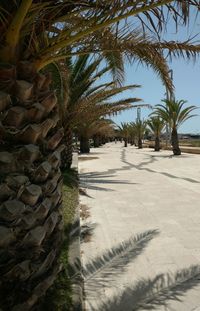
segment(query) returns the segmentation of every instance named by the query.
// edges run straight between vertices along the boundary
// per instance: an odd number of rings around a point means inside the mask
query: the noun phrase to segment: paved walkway
[[[89,217],[81,223],[89,223],[93,228],[93,233],[91,237],[84,240],[81,245],[83,265],[88,265],[85,274],[86,310],[115,311],[146,310],[140,301],[145,301],[144,297],[152,296],[152,286],[157,286],[157,290],[161,288],[167,280],[161,274],[167,272],[176,272],[181,269],[200,264],[200,155],[184,154],[179,157],[172,157],[170,151],[154,152],[148,149],[139,150],[134,147],[123,148],[121,143],[110,143],[100,148],[91,150],[90,160],[79,161],[79,169],[82,188],[86,188],[86,195],[81,195],[81,203],[84,209],[89,209]],[[176,294],[177,290],[184,291],[195,283],[191,281],[188,286],[176,288],[172,285],[170,291],[165,290],[162,297],[156,299],[159,311],[169,310],[178,311],[200,311],[200,286],[190,289],[181,298],[181,302],[171,301],[167,307],[160,306],[162,302],[168,294]],[[195,267],[176,276],[177,282],[184,277],[188,278],[200,268]],[[126,243],[122,248],[118,244],[122,242]],[[173,278],[168,282],[173,284]]]

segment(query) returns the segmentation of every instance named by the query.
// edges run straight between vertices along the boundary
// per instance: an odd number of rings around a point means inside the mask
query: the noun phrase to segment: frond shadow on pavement
[[[126,158],[126,152],[124,149],[121,154],[121,161],[126,164],[128,169],[134,168],[138,170],[149,171],[147,172],[163,175],[170,178],[183,180],[187,181],[191,183],[200,183],[200,181],[191,178],[187,178],[178,176],[165,172],[161,171],[156,171],[145,166],[149,164],[150,164],[158,160],[155,158],[172,158],[175,156],[157,156],[147,155],[150,159],[146,161],[144,161],[136,165],[127,161]]]
[[[144,279],[137,281],[135,285],[125,288],[125,290],[120,293],[118,293],[110,299],[106,301],[102,301],[101,305],[98,308],[98,310],[107,311],[124,311],[155,310],[159,307],[169,307],[169,301],[176,301],[181,302],[185,294],[188,290],[192,289],[200,284],[200,265],[195,266],[191,266],[188,268],[177,271],[175,274],[160,274],[151,279],[150,278]]]
[[[91,172],[89,173],[82,173],[80,176],[80,186],[86,189],[96,190],[105,191],[114,191],[116,190],[106,187],[101,187],[104,185],[114,185],[129,184],[134,185],[138,183],[133,183],[126,180],[116,180],[108,178],[110,177],[114,177],[114,175],[110,174],[108,176],[107,172],[95,173]]]
[[[93,235],[94,231],[98,224],[96,223],[86,222],[88,223],[84,223],[81,227],[81,237],[80,235],[81,241],[84,241],[86,237],[90,237],[89,236],[91,237]]]
[[[95,258],[86,264],[83,268],[83,274],[85,281],[85,288],[89,291],[91,296],[99,289],[103,286],[110,286],[116,278],[122,273],[126,271],[128,264],[138,257],[145,249],[150,241],[159,234],[158,230],[148,230],[128,239],[112,248],[112,249],[106,251],[98,257]]]
[[[110,250],[106,251],[99,257],[95,258],[83,268],[83,274],[85,285],[85,290],[86,298],[88,294],[90,298],[86,300],[90,311],[134,311],[155,310],[160,307],[164,307],[168,310],[170,301],[182,302],[184,296],[186,292],[200,285],[200,265],[191,266],[187,268],[179,270],[175,273],[161,273],[152,278],[144,278],[137,281],[132,286],[128,286],[120,289],[116,286],[115,281],[121,274],[127,271],[127,266],[143,252],[151,240],[159,234],[159,230],[149,230],[133,237],[114,247]],[[105,296],[104,289],[112,287],[114,295],[109,299],[105,300]]]

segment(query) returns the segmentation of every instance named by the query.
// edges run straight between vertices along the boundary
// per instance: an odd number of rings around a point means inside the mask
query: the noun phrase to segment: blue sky
[[[173,60],[169,62],[169,66],[173,71],[173,80],[175,88],[175,96],[177,100],[183,99],[188,101],[188,105],[195,105],[200,108],[200,58],[200,56],[196,62],[183,60],[182,58]],[[140,84],[142,87],[133,91],[124,93],[123,97],[130,96],[142,98],[144,102],[153,105],[159,104],[164,97],[165,92],[165,88],[155,73],[150,69],[137,64],[131,65],[127,64],[125,65],[126,71],[126,84]],[[183,27],[179,29],[178,33],[175,34],[173,24],[169,25],[168,30],[164,37],[166,40],[177,40],[182,41],[187,38],[196,34],[200,34],[200,19],[199,16],[194,24],[194,19],[192,19],[189,28]],[[200,116],[194,118],[187,121],[181,126],[179,131],[183,133],[200,133]],[[136,109],[123,112],[113,119],[116,123],[133,121],[136,117]],[[151,111],[145,108],[142,108],[141,115],[142,118],[146,118]],[[195,41],[200,39],[200,35],[194,39]],[[196,113],[200,115],[200,109]]]

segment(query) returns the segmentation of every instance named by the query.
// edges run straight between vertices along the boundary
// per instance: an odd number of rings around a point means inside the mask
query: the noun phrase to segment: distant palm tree
[[[147,124],[146,121],[138,120],[136,120],[133,124],[133,126],[135,129],[137,139],[138,149],[139,149],[143,148],[142,144],[142,140],[144,136],[146,129]]]
[[[154,150],[156,151],[160,151],[160,136],[163,129],[165,125],[165,123],[163,119],[162,119],[158,116],[153,117],[153,115],[151,118],[147,120],[147,124],[151,131],[154,135],[155,139],[155,145]]]
[[[130,122],[129,125],[129,130],[130,142],[131,146],[136,145],[136,135],[137,137],[136,133],[136,129],[134,123],[135,122]]]
[[[124,147],[127,147],[128,143],[129,133],[130,126],[129,123],[124,122],[123,121],[119,127],[118,126],[120,135],[123,138],[124,142]]]
[[[180,100],[163,100],[163,104],[156,105],[154,115],[156,114],[158,116],[168,123],[171,129],[171,139],[173,151],[174,155],[180,155],[181,151],[179,147],[178,133],[177,131],[179,126],[181,125],[187,120],[195,116],[196,115],[190,114],[197,108],[194,106],[189,106],[185,108],[183,107],[187,102],[188,101]]]

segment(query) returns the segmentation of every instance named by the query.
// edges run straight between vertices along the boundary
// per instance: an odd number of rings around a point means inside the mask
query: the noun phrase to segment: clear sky
[[[188,101],[188,105],[195,105],[200,108],[200,56],[199,57],[196,62],[192,61],[187,61],[181,58],[179,59],[175,59],[171,62],[169,62],[169,66],[173,71],[173,80],[175,88],[175,96],[177,100],[183,99]],[[153,106],[154,105],[161,103],[161,99],[165,98],[165,88],[155,73],[150,69],[137,64],[131,65],[127,64],[125,65],[126,71],[126,84],[140,84],[142,87],[138,89],[126,92],[123,96],[120,97],[130,96],[142,98],[144,102]],[[182,41],[194,35],[199,34],[194,40],[200,42],[200,18],[198,17],[195,23],[192,21],[189,28],[180,28],[178,33],[175,33],[172,25],[169,25],[169,30],[165,35],[165,39]],[[187,121],[181,126],[179,132],[186,133],[200,133],[200,109],[197,112],[198,116]],[[136,109],[123,112],[118,116],[113,118],[116,123],[134,121],[136,117]],[[141,115],[142,118],[146,118],[151,111],[146,108],[142,108]]]

